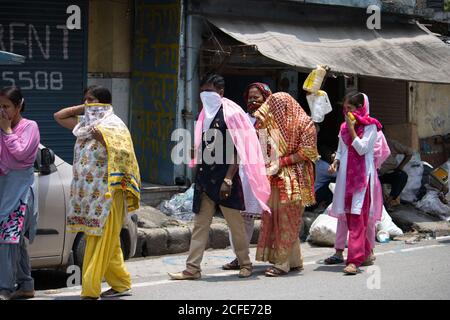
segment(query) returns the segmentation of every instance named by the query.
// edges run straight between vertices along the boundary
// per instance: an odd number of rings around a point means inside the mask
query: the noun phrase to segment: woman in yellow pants
[[[130,275],[126,269],[120,243],[120,234],[125,213],[124,193],[120,191],[115,190],[109,216],[104,226],[103,236],[98,236],[86,235],[86,245],[83,263],[83,276],[82,297],[99,297],[101,290],[101,282],[104,277],[108,284],[113,288],[106,292],[110,295],[115,292],[120,293],[128,293],[131,288],[131,280]]]
[[[130,276],[125,266],[120,244],[120,234],[125,215],[139,207],[140,195],[140,175],[131,137],[128,128],[114,113],[111,103],[111,94],[107,89],[97,86],[91,86],[85,92],[85,104],[63,109],[55,114],[55,119],[63,126],[72,130],[77,139],[74,147],[73,177],[71,188],[71,197],[66,227],[69,232],[84,232],[86,239],[86,246],[83,264],[82,299],[97,299],[101,297],[117,297],[131,294],[131,281]],[[101,294],[101,283],[104,277],[112,288]]]

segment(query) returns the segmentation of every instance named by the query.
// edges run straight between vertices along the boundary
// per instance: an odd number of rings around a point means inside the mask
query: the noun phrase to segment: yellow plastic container
[[[303,89],[308,92],[312,93],[316,93],[321,87],[324,79],[327,73],[327,71],[325,67],[321,66],[317,66],[317,68],[312,71],[308,76],[303,85]]]
[[[448,173],[446,169],[445,168],[441,166],[432,171],[430,175],[431,179],[431,184],[439,189],[442,189],[448,186]]]

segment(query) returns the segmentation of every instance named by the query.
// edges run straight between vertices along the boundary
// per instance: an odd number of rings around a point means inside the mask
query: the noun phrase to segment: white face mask
[[[222,104],[222,98],[218,93],[214,92],[211,92],[205,91],[200,93],[200,96],[205,113],[205,117],[203,125],[203,131],[204,131],[208,130],[210,125],[215,117],[220,108]]]
[[[213,111],[219,108],[222,104],[222,99],[220,95],[218,93],[214,92],[203,91],[200,95],[201,100],[204,108],[206,109],[207,113],[210,113],[207,111]]]

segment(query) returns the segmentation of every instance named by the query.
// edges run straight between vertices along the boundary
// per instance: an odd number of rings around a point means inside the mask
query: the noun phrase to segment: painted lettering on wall
[[[27,61],[41,60],[48,61],[55,59],[60,60],[69,60],[69,33],[66,25],[41,25],[37,26],[30,23],[12,22],[8,24],[0,24],[0,50],[21,54],[25,55]],[[51,90],[58,91],[64,89],[63,71],[40,71],[31,70],[29,71],[4,71],[0,73],[0,80],[5,81],[8,85],[21,87],[22,90]]]
[[[151,0],[141,0],[136,3],[135,31],[134,64],[131,83],[132,89],[132,130],[134,142],[143,180],[156,183],[167,184],[173,184],[173,165],[171,161],[171,151],[172,147],[171,134],[175,126],[177,99],[177,86],[179,58],[180,10],[180,0],[161,1]]]

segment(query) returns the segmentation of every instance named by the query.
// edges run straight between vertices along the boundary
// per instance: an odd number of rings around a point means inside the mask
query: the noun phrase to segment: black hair
[[[360,92],[354,91],[352,91],[346,94],[343,101],[348,103],[356,107],[359,107],[364,105],[364,95]]]
[[[209,73],[205,75],[204,75],[201,80],[200,82],[200,86],[202,86],[206,84],[211,84],[218,90],[226,89],[225,88],[225,81],[223,77],[221,75],[213,73]]]
[[[11,87],[5,87],[0,90],[0,96],[6,97],[7,98],[17,107],[18,107],[22,104],[22,106],[20,112],[23,112],[25,109],[25,102],[21,103],[23,99],[24,99],[21,91],[20,88],[13,86],[9,86]]]
[[[99,101],[99,103],[109,104],[112,102],[112,98],[111,93],[107,88],[101,86],[95,85],[93,85],[88,87],[83,91],[84,95],[89,92],[90,93]]]

